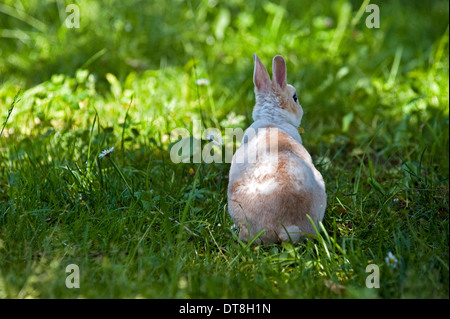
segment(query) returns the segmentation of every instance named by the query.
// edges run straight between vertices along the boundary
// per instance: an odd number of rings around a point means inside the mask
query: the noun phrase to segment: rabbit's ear
[[[273,82],[276,83],[283,89],[286,87],[287,83],[287,78],[286,63],[284,59],[281,55],[278,55],[273,58],[272,71],[273,74],[272,79]]]
[[[257,55],[253,53],[254,63],[254,71],[253,80],[256,87],[258,91],[267,91],[270,89],[270,85],[271,83],[269,75],[265,67],[261,62]]]

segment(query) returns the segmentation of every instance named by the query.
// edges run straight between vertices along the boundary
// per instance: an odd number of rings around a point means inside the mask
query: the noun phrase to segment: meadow
[[[1,0],[0,15],[0,298],[437,298],[449,297],[449,1],[376,1],[380,14],[379,29],[366,26],[368,1],[319,1],[195,0],[187,1]],[[300,244],[258,245],[239,241],[227,211],[228,163],[174,163],[168,154],[176,141],[170,135],[176,127],[192,131],[194,121],[201,121],[202,128],[246,128],[252,123],[253,93],[253,53],[257,53],[269,70],[273,55],[282,54],[287,62],[288,82],[295,86],[304,114],[299,133],[327,187],[327,208],[319,235]],[[74,264],[79,267],[79,288],[66,288],[67,266]],[[79,10],[79,27],[68,27],[66,7],[73,2]],[[368,288],[369,264],[379,268],[379,288]],[[103,152],[115,148],[105,157]]]

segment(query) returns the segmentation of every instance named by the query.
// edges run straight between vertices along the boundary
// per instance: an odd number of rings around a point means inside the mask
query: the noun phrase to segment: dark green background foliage
[[[346,1],[123,1],[3,0],[0,7],[0,298],[46,297],[249,298],[448,298],[448,251],[449,103],[448,1],[379,1],[380,28],[367,28],[365,7],[370,2]],[[226,192],[229,164],[175,164],[170,160],[171,132],[176,128],[186,128],[192,133],[193,120],[201,120],[203,128],[214,127],[220,129],[250,126],[253,103],[252,54],[256,52],[268,69],[273,56],[280,53],[287,60],[288,82],[295,86],[305,113],[300,130],[304,142],[327,185],[328,204],[320,235],[298,245],[245,245],[235,237],[228,214]],[[80,289],[67,289],[65,267],[72,263],[79,265],[81,273]],[[75,3],[80,10],[80,28],[66,28],[66,4]],[[366,289],[367,264],[380,266],[380,289]],[[394,268],[385,259],[390,251],[398,258]],[[109,157],[99,158],[100,152],[115,146]],[[208,79],[209,85],[196,85],[196,79]]]

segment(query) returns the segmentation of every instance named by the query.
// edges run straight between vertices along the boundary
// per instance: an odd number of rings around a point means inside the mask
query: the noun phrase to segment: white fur
[[[245,142],[249,135],[249,130],[253,135],[253,132],[258,132],[258,129],[262,128],[266,128],[269,126],[274,126],[288,134],[301,144],[302,144],[302,140],[297,128],[289,122],[283,122],[279,120],[274,119],[270,119],[270,120],[262,118],[262,119],[257,120],[249,126],[245,132],[242,140],[242,144]],[[279,110],[283,112],[287,112],[283,110]]]
[[[259,128],[266,127],[270,125],[275,126],[289,134],[301,144],[303,143],[297,128],[300,127],[302,111],[300,117],[295,117],[288,112],[278,107],[274,107],[274,105],[279,105],[279,102],[275,95],[271,93],[265,94],[260,93],[255,88],[256,103],[252,113],[252,117],[254,121],[249,128],[256,130]]]
[[[296,127],[300,126],[301,122],[301,116],[297,117],[293,117],[290,113],[277,107],[274,107],[274,105],[279,105],[280,103],[275,95],[271,92],[267,93],[262,93],[255,89],[256,104],[252,112],[252,117],[255,122],[262,119],[265,120],[274,121],[273,125],[274,124],[284,124],[288,123]]]
[[[246,186],[242,187],[244,192],[245,190],[249,193],[267,194],[270,194],[277,188],[278,184],[274,179],[269,179],[262,182],[259,182],[255,180],[250,181]]]

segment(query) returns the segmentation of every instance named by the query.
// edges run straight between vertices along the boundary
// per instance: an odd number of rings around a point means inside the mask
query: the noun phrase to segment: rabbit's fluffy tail
[[[290,242],[292,239],[292,242],[297,243],[299,242],[302,232],[301,234],[300,228],[294,225],[289,225],[291,226],[283,227],[283,228],[279,235],[280,240],[284,242]]]

